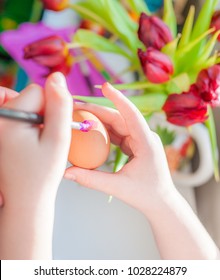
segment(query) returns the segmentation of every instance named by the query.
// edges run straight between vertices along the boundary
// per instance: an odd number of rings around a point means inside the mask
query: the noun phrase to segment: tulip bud
[[[144,13],[141,13],[141,15],[139,19],[139,23],[138,36],[141,42],[148,48],[148,47],[152,47],[156,49],[161,50],[162,47],[173,39],[171,32],[168,26],[159,18],[155,16],[149,16]]]
[[[54,67],[64,62],[69,53],[68,50],[66,42],[60,37],[55,35],[56,36],[52,36],[45,38],[41,39],[32,43],[31,43],[24,48],[24,58],[27,59],[32,59],[39,64],[48,67]]]
[[[210,27],[213,28],[214,26],[215,30],[214,32],[218,31],[219,29],[220,31],[220,10],[216,10],[218,11],[215,11],[212,17]],[[219,42],[220,40],[220,33],[217,39],[218,39]]]
[[[42,0],[42,4],[43,3],[45,9],[56,11],[60,11],[66,9],[69,5],[69,0]]]
[[[213,65],[213,66],[207,69],[202,70],[199,74],[197,78],[196,85],[198,88],[200,97],[206,102],[212,106],[214,107],[220,105],[220,65]]]
[[[171,75],[173,74],[174,68],[173,70],[173,65],[169,57],[161,52],[157,50],[150,47],[145,52],[140,49],[138,49],[138,54],[142,67],[143,71],[145,74],[148,80],[153,83],[163,83],[169,80]]]
[[[173,94],[169,95],[162,109],[165,111],[167,118],[168,121],[176,125],[183,126],[189,126],[199,122],[204,122],[207,118],[207,104],[199,97],[197,86],[193,85],[188,92],[184,92],[181,94]]]
[[[73,57],[70,55],[68,55],[66,59],[61,63],[53,67],[49,67],[49,71],[48,75],[55,72],[60,72],[64,74],[64,75],[68,75],[72,67],[73,61]]]

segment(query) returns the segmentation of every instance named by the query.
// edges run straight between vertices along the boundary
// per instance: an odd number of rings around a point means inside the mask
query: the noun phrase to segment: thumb
[[[61,73],[57,72],[50,75],[47,80],[45,86],[45,99],[44,122],[44,128],[42,138],[48,139],[52,138],[55,142],[65,140],[65,138],[70,140],[71,134],[71,126],[73,106],[73,100],[68,90],[65,78]]]
[[[109,173],[97,170],[91,170],[75,167],[70,167],[65,170],[64,178],[70,180],[74,181],[85,187],[99,191],[101,191],[109,195],[114,195],[112,196],[118,197],[120,190],[120,177],[121,176],[116,173]]]

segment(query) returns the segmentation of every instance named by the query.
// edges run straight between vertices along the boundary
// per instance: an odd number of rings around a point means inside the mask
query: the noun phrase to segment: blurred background
[[[99,192],[89,190],[70,181],[62,180],[57,197],[54,230],[54,259],[160,259],[149,224],[140,213],[114,198],[109,203],[109,197]],[[216,243],[220,248],[220,183],[216,181],[210,169],[211,163],[208,157],[209,150],[206,146],[200,143],[200,153],[202,149],[203,168],[207,173],[203,180],[201,175],[192,184],[191,177],[185,177],[176,181],[176,186],[187,200]],[[0,32],[2,33],[8,30],[16,30],[21,23],[28,22],[37,23],[41,20],[48,28],[57,29],[64,28],[68,29],[77,28],[82,21],[77,13],[69,9],[58,12],[51,11],[43,9],[39,2],[34,0],[0,0]],[[14,40],[10,48],[6,49],[0,38],[0,85],[12,88],[18,91],[22,90],[32,79],[29,68],[25,69],[24,65],[15,60],[14,50],[20,45]],[[179,28],[183,25],[190,6],[194,4],[198,12],[205,1],[200,0],[175,0],[174,4]],[[124,68],[128,66],[128,62],[122,57],[101,53],[102,66],[106,67],[118,77],[118,73],[122,73]],[[185,174],[192,173],[197,170],[201,160],[201,154],[196,150],[191,162],[190,169]],[[220,147],[220,111],[217,107],[214,112],[217,134],[218,147]],[[151,9],[160,13],[164,1],[146,1]],[[119,77],[124,82],[129,82],[135,80],[135,76],[129,73]],[[100,168],[112,172],[112,165],[106,164]],[[89,87],[90,82],[85,78],[83,82]],[[195,134],[195,149],[198,149],[196,139]],[[72,0],[72,4],[77,1]]]

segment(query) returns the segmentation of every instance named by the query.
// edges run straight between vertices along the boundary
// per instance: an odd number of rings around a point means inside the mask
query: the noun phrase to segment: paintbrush
[[[0,108],[0,117],[1,117],[18,121],[21,121],[33,124],[39,125],[44,123],[44,117],[41,115],[34,113],[5,108]],[[77,130],[79,130],[83,132],[87,132],[96,127],[96,122],[92,120],[85,120],[82,122],[77,122],[73,121],[71,124],[71,128]]]

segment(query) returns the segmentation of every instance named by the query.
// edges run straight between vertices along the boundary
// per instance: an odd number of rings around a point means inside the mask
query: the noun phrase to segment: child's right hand
[[[3,87],[0,86],[0,107],[2,106],[8,101],[18,96],[19,95],[16,91]],[[1,192],[0,190],[0,207],[2,207],[4,202],[2,193]]]
[[[109,132],[112,143],[121,147],[122,151],[129,156],[129,162],[119,171],[115,173],[108,173],[95,170],[87,170],[76,167],[71,167],[66,170],[65,176],[66,178],[77,182],[84,186],[101,191],[118,198],[130,205],[145,213],[159,205],[160,199],[167,195],[172,194],[175,189],[170,174],[166,158],[162,144],[158,135],[151,131],[142,115],[134,105],[121,93],[110,85],[106,83],[102,89],[104,95],[112,101],[118,110],[103,107],[93,104],[87,104],[79,103],[75,105],[75,109],[81,109],[86,110],[96,115],[104,124]]]

